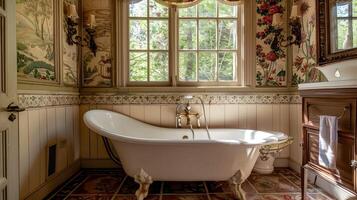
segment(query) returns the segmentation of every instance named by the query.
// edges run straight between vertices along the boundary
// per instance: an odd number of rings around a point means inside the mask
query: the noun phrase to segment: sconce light
[[[302,26],[300,16],[299,10],[299,6],[295,3],[292,7],[289,24],[290,30],[290,35],[287,36],[287,38],[282,40],[279,46],[286,47],[290,46],[294,44],[300,47],[300,46],[302,42],[302,37],[301,30]],[[280,27],[283,23],[283,18],[281,14],[277,13],[273,15],[273,18],[272,25]]]
[[[96,21],[95,16],[96,15],[90,14],[88,18],[88,23],[86,28],[85,29],[87,33],[89,38],[88,47],[92,52],[94,55],[95,57],[96,55],[97,49],[97,45],[94,38],[95,38],[96,28],[95,30],[96,25]]]
[[[76,21],[79,17],[76,8],[77,7],[73,4],[69,4],[67,7],[67,15],[66,19],[67,27],[67,43],[70,45],[77,44],[75,45],[80,45],[81,38],[77,35],[78,33],[77,28],[78,24]]]
[[[66,19],[67,27],[67,43],[70,45],[86,46],[83,43],[84,41],[88,47],[94,55],[95,57],[96,55],[97,49],[97,45],[95,41],[95,35],[96,31],[95,26],[96,28],[96,22],[95,15],[91,14],[89,15],[88,19],[88,23],[85,28],[85,30],[87,34],[88,40],[87,38],[83,39],[82,43],[82,38],[78,34],[77,28],[78,24],[76,21],[79,17],[76,8],[77,7],[73,4],[69,4],[67,7],[67,15]]]

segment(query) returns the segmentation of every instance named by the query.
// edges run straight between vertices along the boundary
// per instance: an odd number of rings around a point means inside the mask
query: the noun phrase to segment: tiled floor
[[[77,174],[56,191],[49,195],[46,199],[57,200],[67,199],[68,200],[136,200],[134,194],[138,186],[133,179],[129,177],[121,170],[95,169],[97,170],[83,170]],[[277,168],[273,174],[269,175],[261,175],[253,173],[243,185],[248,200],[296,200],[301,199],[300,190],[300,179],[297,173],[287,168]],[[150,191],[147,200],[227,200],[234,199],[227,183],[228,182],[154,182],[150,187]],[[320,189],[311,185],[308,190],[310,199],[315,200],[332,200]]]

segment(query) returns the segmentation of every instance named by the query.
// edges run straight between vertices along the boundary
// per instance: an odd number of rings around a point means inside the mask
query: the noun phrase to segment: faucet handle
[[[190,113],[192,109],[191,105],[188,103],[185,107],[185,111],[188,113]]]
[[[181,128],[182,126],[182,119],[180,115],[177,115],[176,118],[176,128]]]
[[[199,115],[197,115],[197,127],[200,128],[201,126],[200,120],[201,116]]]

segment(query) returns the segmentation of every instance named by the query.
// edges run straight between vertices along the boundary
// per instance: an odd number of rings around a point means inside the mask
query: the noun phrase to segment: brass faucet
[[[192,108],[188,101],[186,104],[184,104],[182,103],[177,105],[176,110],[176,127],[182,128],[182,119],[183,117],[186,118],[186,125],[192,127],[192,119],[193,117],[197,119],[197,127],[200,128],[200,117],[201,117],[199,113],[192,111]]]

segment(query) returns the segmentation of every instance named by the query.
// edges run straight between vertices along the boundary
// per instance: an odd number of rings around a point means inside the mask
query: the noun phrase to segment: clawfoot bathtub
[[[84,118],[85,124],[93,131],[105,137],[110,139],[126,173],[134,179],[141,185],[136,193],[138,199],[144,199],[147,195],[149,185],[154,181],[224,181],[229,180],[232,189],[238,199],[245,199],[241,185],[250,174],[259,155],[259,150],[261,146],[274,142],[278,140],[276,133],[272,133],[261,131],[237,129],[210,129],[211,140],[209,140],[206,130],[196,129],[194,131],[195,136],[193,141],[192,132],[188,129],[178,129],[157,127],[136,120],[121,114],[109,111],[101,110],[92,110],[85,113]]]

